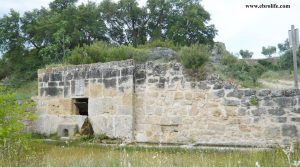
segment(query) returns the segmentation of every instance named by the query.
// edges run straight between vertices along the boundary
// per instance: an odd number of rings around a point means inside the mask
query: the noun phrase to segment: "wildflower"
[[[256,161],[255,166],[256,167],[260,167],[260,165],[258,161]]]
[[[298,167],[300,165],[300,161],[294,161],[294,164],[292,164],[296,167]]]

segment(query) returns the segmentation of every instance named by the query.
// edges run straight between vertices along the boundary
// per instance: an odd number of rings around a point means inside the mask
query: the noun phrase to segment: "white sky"
[[[240,49],[247,49],[254,52],[254,58],[262,58],[261,51],[262,46],[267,46],[271,45],[275,46],[279,43],[283,42],[288,36],[288,30],[293,23],[298,29],[300,25],[299,10],[300,12],[300,0],[202,0],[201,3],[204,7],[211,15],[211,19],[210,23],[214,24],[218,30],[218,35],[215,39],[215,41],[220,41],[225,43],[228,50],[233,53],[238,53]],[[39,8],[42,6],[47,7],[52,0],[0,0],[0,17],[7,13],[12,8],[21,13],[35,8]],[[290,9],[246,9],[245,5],[248,4],[259,5],[263,3],[264,4],[292,5]],[[146,0],[137,0],[142,4],[144,4]],[[80,3],[89,1],[87,0],[79,0]],[[102,0],[89,0],[92,1],[100,2]]]

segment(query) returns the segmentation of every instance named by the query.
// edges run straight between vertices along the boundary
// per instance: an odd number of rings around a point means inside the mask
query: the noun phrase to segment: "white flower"
[[[296,167],[298,167],[300,165],[300,161],[294,161],[294,164],[292,164]]]

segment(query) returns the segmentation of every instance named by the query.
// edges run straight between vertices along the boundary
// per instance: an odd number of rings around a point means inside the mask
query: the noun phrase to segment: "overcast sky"
[[[300,25],[299,11],[300,9],[300,0],[202,0],[201,3],[204,7],[211,15],[211,19],[210,23],[215,25],[218,31],[218,35],[215,39],[215,41],[220,41],[225,43],[228,50],[233,53],[238,53],[240,49],[247,49],[254,52],[254,58],[262,58],[261,51],[262,46],[267,46],[271,45],[275,46],[279,43],[284,41],[288,36],[288,30],[293,23],[297,29]],[[39,8],[42,6],[47,7],[50,0],[0,0],[0,17],[7,13],[12,8],[21,13],[35,8]],[[252,5],[268,4],[291,5],[291,9],[247,9],[245,5]],[[80,3],[89,1],[87,0],[79,0]],[[144,4],[145,0],[140,0],[140,4]],[[89,0],[92,1],[100,2],[102,0]]]

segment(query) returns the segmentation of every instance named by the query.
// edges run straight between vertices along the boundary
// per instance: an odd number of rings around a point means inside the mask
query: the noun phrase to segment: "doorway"
[[[75,98],[77,99],[73,99],[75,107],[76,108],[75,113],[78,115],[83,115],[88,116],[88,98]]]

